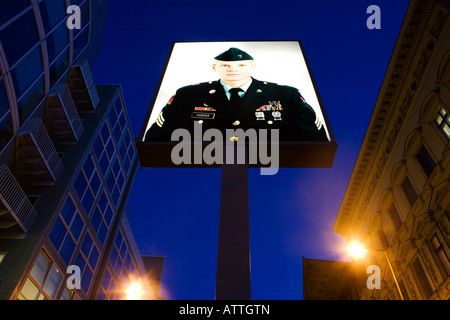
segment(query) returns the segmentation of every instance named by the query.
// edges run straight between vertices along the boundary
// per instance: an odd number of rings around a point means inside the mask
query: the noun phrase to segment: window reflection
[[[31,50],[25,58],[21,60],[19,64],[12,70],[12,74],[16,95],[18,99],[22,96],[29,87],[43,71],[42,55],[41,51],[41,47],[38,45]]]
[[[54,87],[53,86],[60,78],[66,71],[68,67],[68,57],[69,59],[68,53],[68,49],[65,49],[62,54],[58,57],[56,59],[50,66],[49,70],[50,74],[50,87]]]
[[[35,18],[32,10],[29,10],[19,18],[2,30],[0,32],[0,37],[10,68],[35,45],[39,40]],[[7,2],[13,2],[12,0]],[[16,36],[20,34],[20,37]]]
[[[7,96],[6,89],[4,85],[3,79],[0,76],[0,120],[9,110],[9,101]]]
[[[43,99],[45,95],[44,82],[44,76],[41,76],[39,80],[37,80],[24,96],[23,95],[21,99],[18,103],[20,122],[22,124],[34,110],[42,99]]]
[[[30,1],[28,0],[16,0],[12,1],[0,1],[0,13],[1,11],[0,20],[0,26],[2,25],[14,17],[28,7],[30,7]]]
[[[48,53],[48,59],[51,64],[54,60],[59,54],[69,43],[69,36],[67,27],[64,21],[52,32],[46,38]]]
[[[46,34],[54,28],[60,21],[66,17],[66,9],[64,0],[44,0],[39,4],[39,8],[44,26],[44,29]]]

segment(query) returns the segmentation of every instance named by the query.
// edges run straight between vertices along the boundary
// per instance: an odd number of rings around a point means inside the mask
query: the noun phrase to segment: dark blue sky
[[[345,242],[332,228],[370,119],[409,1],[403,0],[345,0],[341,1],[253,0],[230,1],[226,2],[174,0],[162,1],[110,1],[107,23],[100,51],[93,69],[95,82],[99,84],[121,84],[134,135],[138,137],[173,41],[260,40],[301,40],[321,97],[338,144],[333,169],[280,169],[275,176],[260,176],[258,168],[249,170],[252,299],[302,299],[302,257],[331,260],[349,260],[342,252]],[[130,222],[141,254],[166,256],[160,294],[167,299],[214,299],[216,268],[221,169],[139,168],[126,207],[132,214]],[[381,29],[369,30],[365,24],[370,15],[365,10],[373,3],[381,8]]]

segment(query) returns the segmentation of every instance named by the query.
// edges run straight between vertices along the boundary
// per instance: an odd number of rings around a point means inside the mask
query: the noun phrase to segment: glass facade
[[[0,2],[0,154],[7,163],[13,163],[18,153],[29,154],[19,149],[38,151],[41,145],[22,145],[26,139],[18,138],[15,142],[13,132],[20,132],[22,125],[31,117],[41,117],[44,124],[43,131],[49,127],[58,129],[49,134],[43,147],[54,149],[62,160],[64,172],[52,181],[38,181],[35,191],[37,200],[32,204],[42,222],[34,225],[34,234],[42,234],[45,238],[28,237],[18,240],[10,238],[8,245],[20,242],[20,246],[27,246],[28,255],[9,254],[0,247],[1,278],[0,299],[43,300],[59,299],[64,300],[102,298],[108,298],[109,291],[121,287],[123,281],[145,276],[145,271],[140,271],[135,249],[128,240],[131,236],[129,228],[124,228],[122,219],[123,199],[137,162],[134,140],[120,89],[116,86],[100,86],[101,90],[94,85],[84,88],[76,87],[77,92],[88,90],[101,100],[96,102],[95,115],[82,113],[81,101],[70,84],[68,70],[79,70],[77,58],[82,58],[86,67],[77,77],[91,80],[90,68],[100,45],[98,37],[106,21],[107,2],[98,0],[16,0]],[[72,126],[67,126],[68,113],[81,117],[84,131],[78,140],[55,139],[55,133],[70,131]],[[67,16],[66,5],[79,5],[81,14],[81,28],[70,30],[66,24]],[[73,289],[67,282],[69,275],[65,271],[72,265],[78,266],[80,273],[80,289]],[[58,84],[66,87],[67,91],[51,90]],[[27,162],[32,163],[37,160],[30,155]],[[19,181],[21,189],[29,181]],[[59,96],[46,99],[50,92]],[[92,32],[97,40],[91,40]],[[90,19],[96,19],[93,26]],[[116,254],[116,260],[109,257]]]
[[[39,0],[35,2],[28,0],[0,1],[0,40],[3,50],[0,54],[0,58],[8,70],[2,70],[0,81],[0,130],[1,134],[0,145],[0,151],[12,137],[11,132],[26,121],[33,111],[44,101],[45,97],[52,88],[64,75],[70,66],[71,62],[76,60],[89,45],[90,24],[91,10],[92,5],[90,0],[70,1],[70,5],[79,5],[81,12],[81,29],[68,30],[66,23],[68,15],[66,11],[67,7],[65,0]],[[11,74],[12,83],[3,82],[3,75]],[[13,122],[8,110],[17,116],[18,122]],[[7,100],[7,91],[16,97],[11,101]],[[43,35],[38,31],[43,29]],[[99,46],[96,42],[93,46]]]

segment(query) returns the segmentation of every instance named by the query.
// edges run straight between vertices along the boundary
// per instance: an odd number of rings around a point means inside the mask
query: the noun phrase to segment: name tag
[[[215,115],[214,113],[195,112],[193,112],[191,116],[191,118],[200,119],[214,119]]]

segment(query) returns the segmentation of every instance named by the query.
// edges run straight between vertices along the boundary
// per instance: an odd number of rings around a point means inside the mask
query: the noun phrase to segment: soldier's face
[[[217,61],[213,64],[213,68],[218,74],[220,79],[226,81],[241,81],[250,78],[251,74],[255,67],[253,60],[245,60],[243,61]]]

